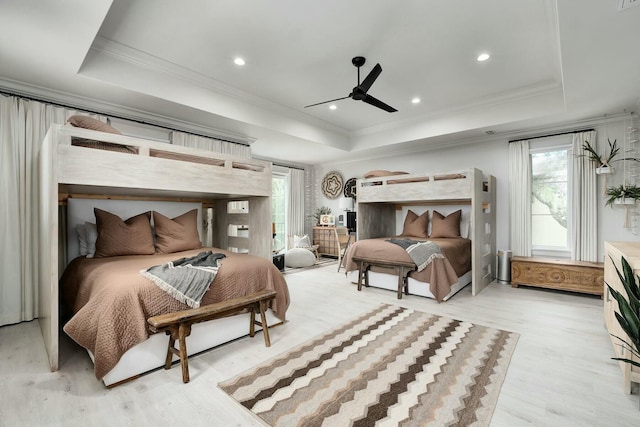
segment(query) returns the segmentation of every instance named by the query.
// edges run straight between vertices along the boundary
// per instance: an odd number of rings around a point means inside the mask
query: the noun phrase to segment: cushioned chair
[[[316,261],[316,257],[310,250],[303,248],[292,248],[285,253],[285,266],[291,268],[308,267],[314,265]]]

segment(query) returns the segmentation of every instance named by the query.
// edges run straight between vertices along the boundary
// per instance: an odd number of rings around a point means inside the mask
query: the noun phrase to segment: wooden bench
[[[189,382],[188,357],[186,343],[186,337],[190,335],[193,324],[226,316],[245,308],[251,309],[249,334],[252,338],[255,334],[255,324],[262,326],[266,346],[270,347],[270,342],[266,317],[267,302],[275,298],[276,292],[272,290],[264,290],[229,300],[192,309],[155,316],[148,319],[148,323],[152,332],[159,332],[163,331],[170,336],[164,369],[170,369],[174,353],[181,360],[183,383]],[[256,321],[255,316],[258,311],[262,321]],[[179,350],[175,348],[176,339],[179,344]]]
[[[364,287],[369,287],[369,271],[372,266],[377,266],[387,268],[394,268],[398,275],[397,299],[402,299],[403,288],[406,295],[409,295],[408,282],[408,275],[411,271],[416,270],[416,266],[414,262],[393,261],[372,259],[368,259],[354,256],[352,260],[359,265],[358,282],[358,291],[360,291],[364,282]]]

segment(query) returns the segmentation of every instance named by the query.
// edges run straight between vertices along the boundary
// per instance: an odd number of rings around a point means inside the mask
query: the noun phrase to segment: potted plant
[[[612,142],[608,139],[607,139],[609,146],[609,154],[605,157],[601,155],[590,145],[589,141],[584,140],[583,149],[589,154],[583,154],[579,157],[587,157],[597,165],[596,170],[596,174],[609,174],[613,173],[613,168],[611,164],[614,160],[615,156],[619,153],[620,147],[617,147],[617,139]]]
[[[609,206],[616,204],[624,204],[626,205],[635,204],[638,199],[640,199],[640,187],[633,184],[622,184],[618,186],[609,187],[606,191],[608,198],[605,205]]]
[[[626,259],[622,257],[621,262],[623,273],[620,272],[614,262],[616,271],[625,290],[626,296],[617,291],[607,284],[608,289],[617,302],[619,311],[614,313],[619,324],[629,338],[627,339],[611,334],[612,336],[624,344],[635,357],[640,359],[640,288],[634,277],[632,269]],[[640,363],[630,358],[622,358],[616,357],[612,359],[627,363],[640,368]]]
[[[331,208],[324,206],[320,206],[322,207],[317,208],[311,216],[311,217],[315,219],[316,226],[320,223],[320,219],[322,215],[330,215],[332,212]]]

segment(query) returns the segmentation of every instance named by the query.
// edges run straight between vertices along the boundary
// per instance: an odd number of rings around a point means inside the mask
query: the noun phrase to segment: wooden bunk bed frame
[[[495,260],[496,248],[495,230],[496,226],[496,182],[493,176],[484,176],[480,170],[473,168],[461,170],[448,171],[441,173],[409,174],[361,179],[357,180],[357,240],[392,236],[396,235],[396,211],[403,206],[442,205],[470,205],[471,209],[470,221],[471,231],[469,237],[472,242],[472,294],[477,296],[494,278],[492,267]]]
[[[64,267],[63,244],[64,236],[60,235],[59,208],[71,196],[118,199],[174,201],[199,201],[206,207],[213,207],[215,228],[211,245],[222,248],[235,247],[254,255],[270,259],[271,253],[271,189],[272,167],[270,162],[250,159],[136,138],[61,125],[52,125],[41,146],[38,157],[39,207],[39,321],[52,372],[58,370],[59,334],[58,282]],[[251,237],[228,237],[228,224],[249,225]],[[227,206],[229,201],[248,201],[248,213],[227,213]]]

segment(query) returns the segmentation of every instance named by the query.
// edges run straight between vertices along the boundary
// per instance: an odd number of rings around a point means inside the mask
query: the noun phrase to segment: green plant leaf
[[[629,339],[627,339],[611,334],[615,338],[625,344],[633,355],[640,358],[640,285],[640,276],[637,276],[638,282],[628,261],[623,256],[621,259],[622,272],[619,270],[612,257],[610,256],[619,279],[625,290],[626,295],[614,289],[608,284],[606,284],[612,296],[618,303],[618,311],[614,313],[618,323]],[[620,358],[613,358],[616,360],[620,360],[640,367],[640,363],[632,360]]]
[[[629,363],[637,367],[640,367],[640,363],[632,360],[623,358],[618,358],[616,357],[611,359],[621,361],[628,363]]]
[[[625,344],[627,349],[628,350],[632,353],[639,358],[640,358],[640,353],[634,349],[634,345],[616,335],[612,334],[609,334],[613,337]],[[619,344],[618,344],[618,345],[622,346]]]

